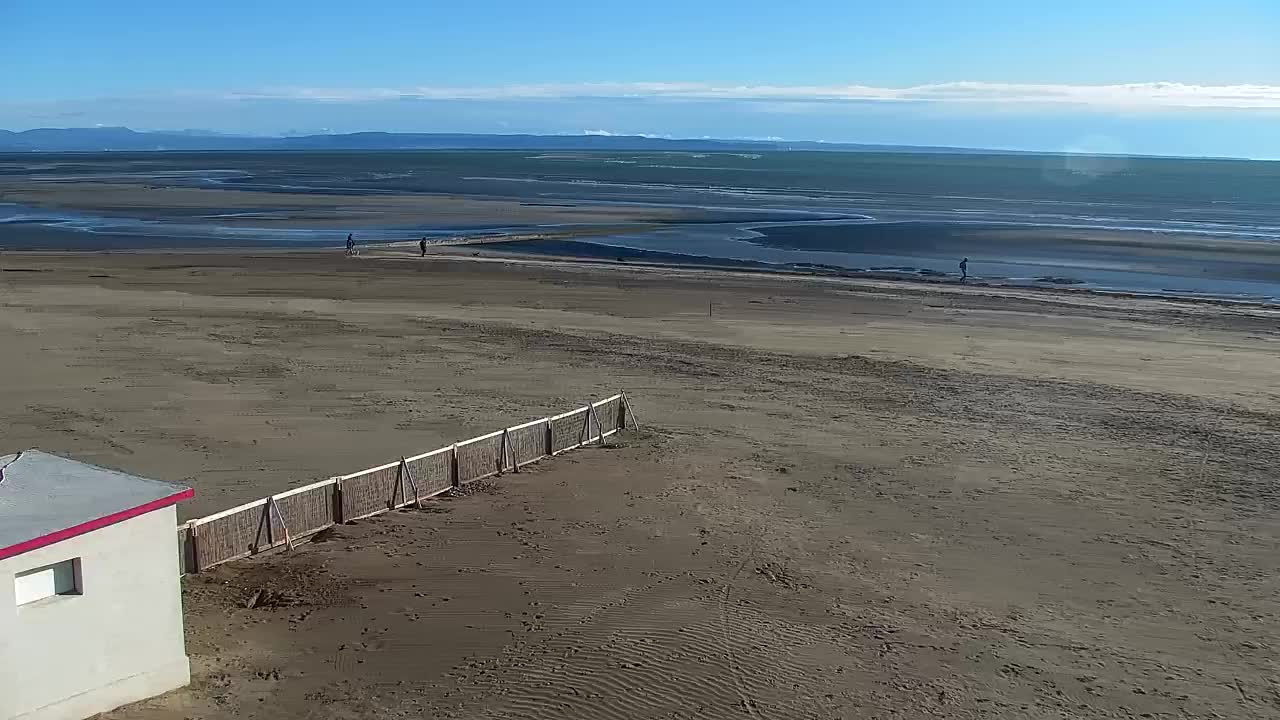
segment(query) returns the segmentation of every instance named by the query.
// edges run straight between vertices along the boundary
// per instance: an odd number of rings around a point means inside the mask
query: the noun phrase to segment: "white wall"
[[[0,561],[0,720],[75,720],[183,686],[189,681],[189,666],[185,653],[175,531],[176,509],[170,506],[55,544]],[[76,557],[81,558],[81,596],[57,596],[21,606],[15,605],[14,574]]]

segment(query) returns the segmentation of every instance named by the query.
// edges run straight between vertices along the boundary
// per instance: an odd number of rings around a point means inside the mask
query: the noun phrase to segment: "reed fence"
[[[530,463],[595,442],[603,443],[608,437],[635,424],[634,413],[624,392],[559,415],[543,418],[493,432],[351,474],[338,476],[280,493],[184,523],[177,528],[180,565],[183,573],[198,572],[226,562],[283,546],[290,547],[331,526],[409,506],[491,476],[519,470]]]

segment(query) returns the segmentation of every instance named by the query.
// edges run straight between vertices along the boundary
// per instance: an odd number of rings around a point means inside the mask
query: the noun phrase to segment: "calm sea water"
[[[309,152],[305,153],[181,153],[0,156],[0,178],[11,182],[29,178],[75,181],[142,177],[155,184],[248,189],[277,193],[440,194],[516,198],[529,202],[646,204],[700,209],[715,221],[671,225],[658,231],[599,239],[597,245],[637,252],[743,260],[776,265],[820,264],[856,270],[895,268],[902,272],[954,273],[960,257],[969,257],[971,274],[1010,281],[1076,283],[1090,286],[1276,299],[1280,294],[1280,162],[1025,155],[788,152],[761,153]],[[76,214],[0,205],[0,246],[18,246],[16,228],[42,227],[41,244],[144,246],[160,244],[219,245],[331,245],[345,237],[346,229],[256,228],[242,218],[233,226],[218,218],[239,212],[235,207],[197,217],[160,209],[148,216]],[[375,240],[485,228],[383,226],[361,234]]]

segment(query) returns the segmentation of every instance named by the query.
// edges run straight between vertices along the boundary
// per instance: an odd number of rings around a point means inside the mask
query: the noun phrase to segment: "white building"
[[[176,527],[176,503],[191,496],[191,489],[116,472],[32,450],[0,457],[0,720],[76,720],[187,685],[190,668],[184,647]]]

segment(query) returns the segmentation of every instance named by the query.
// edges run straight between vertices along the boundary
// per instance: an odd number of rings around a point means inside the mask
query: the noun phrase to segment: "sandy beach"
[[[572,407],[623,388],[631,394],[644,429],[429,506],[338,527],[296,551],[238,561],[184,581],[191,687],[108,715],[112,719],[409,717],[593,718],[656,717],[1266,718],[1279,713],[1275,555],[1280,539],[1280,312],[1269,308],[1059,292],[459,256],[414,257],[393,251],[349,260],[333,253],[0,254],[0,413],[6,450],[32,447],[195,487],[181,514],[196,517],[271,493]]]

